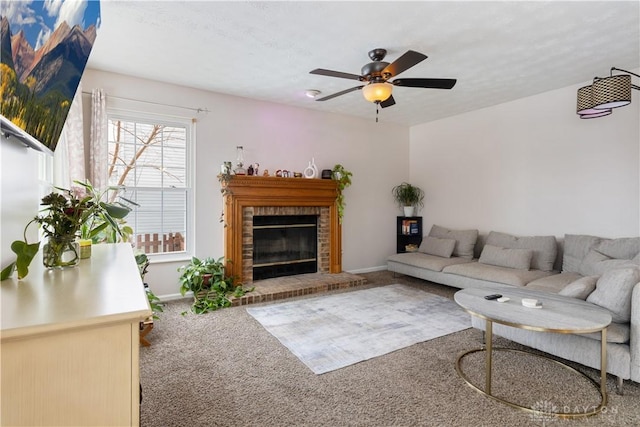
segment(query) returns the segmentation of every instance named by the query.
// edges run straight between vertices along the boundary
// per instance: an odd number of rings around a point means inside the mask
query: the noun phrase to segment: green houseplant
[[[11,248],[16,255],[16,260],[2,270],[0,279],[4,280],[10,277],[17,270],[19,280],[27,276],[30,264],[40,247],[40,242],[30,244],[26,237],[28,227],[35,222],[42,227],[44,236],[47,240],[43,250],[43,261],[46,267],[70,267],[76,265],[79,260],[79,249],[75,240],[82,224],[95,208],[89,197],[80,199],[69,190],[59,189],[59,192],[52,192],[41,199],[41,203],[44,207],[37,216],[27,223],[24,230],[24,241],[17,240],[12,243]]]
[[[124,222],[124,218],[132,209],[121,203],[106,203],[101,200],[104,193],[98,192],[89,182],[85,183],[74,181],[85,188],[85,195],[78,196],[71,190],[55,187],[56,190],[42,198],[41,203],[44,207],[37,216],[26,224],[23,235],[25,240],[16,240],[11,245],[11,249],[16,255],[16,260],[3,269],[0,275],[0,280],[8,279],[16,271],[19,280],[27,276],[30,264],[40,248],[40,242],[29,243],[26,237],[27,228],[35,222],[43,229],[44,236],[47,240],[43,248],[43,263],[50,268],[58,268],[71,267],[78,264],[79,258],[79,249],[76,239],[82,236],[87,236],[94,239],[102,233],[108,235],[98,241],[126,241],[130,229]],[[106,190],[117,190],[119,187],[110,187]]]
[[[234,278],[225,275],[225,266],[223,262],[223,257],[216,260],[210,257],[202,259],[193,256],[189,263],[178,268],[178,270],[181,274],[179,278],[181,295],[185,296],[188,291],[193,293],[194,301],[191,308],[192,312],[196,314],[201,314],[212,311],[232,305],[229,296],[240,297],[254,289],[244,290],[241,284],[236,284]]]
[[[424,205],[424,191],[418,187],[406,182],[404,182],[392,188],[393,197],[400,208],[404,208],[404,216],[413,216],[415,208],[421,209]]]
[[[106,198],[107,193],[111,191],[116,193],[122,189],[116,186],[110,186],[102,190],[98,190],[87,180],[86,182],[74,181],[74,183],[83,187],[86,195],[96,207],[85,220],[81,227],[81,238],[90,240],[94,243],[105,243],[128,242],[133,234],[133,229],[126,222],[125,217],[133,210],[129,205],[139,206],[138,204],[119,195],[118,198],[126,202],[126,205],[118,200],[110,203],[104,202]]]
[[[224,199],[226,195],[231,194],[231,192],[228,187],[229,184],[232,178],[231,169],[231,162],[224,162],[225,164],[223,169],[219,175],[217,176],[219,181],[221,185],[221,194],[223,198],[223,206],[224,204]],[[220,222],[224,222],[224,205],[219,219]],[[226,227],[226,223],[224,226]]]
[[[148,269],[149,264],[149,260],[147,255],[143,253],[135,254],[135,259],[137,264],[140,275],[143,281],[144,287],[152,312],[153,319],[159,319],[157,313],[163,312],[163,305],[160,300],[151,290],[146,282],[144,282],[144,279]]]
[[[337,181],[338,187],[338,194],[336,199],[339,219],[341,224],[344,214],[344,209],[346,205],[344,198],[343,191],[351,185],[351,181],[352,173],[348,171],[340,164],[336,164],[332,170],[332,179]]]

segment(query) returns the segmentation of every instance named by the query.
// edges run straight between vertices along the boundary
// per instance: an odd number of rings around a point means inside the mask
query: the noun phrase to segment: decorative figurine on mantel
[[[243,166],[244,159],[243,158],[243,146],[238,146],[236,147],[237,151],[237,166],[234,170],[235,175],[246,175],[247,173],[246,169]]]
[[[315,160],[313,157],[312,159],[309,163],[308,167],[305,169],[303,173],[305,178],[307,178],[311,179],[316,178],[318,174],[318,170],[316,165],[315,164]]]
[[[269,170],[267,169],[266,168],[263,172],[263,176],[266,177],[270,176],[269,174]]]

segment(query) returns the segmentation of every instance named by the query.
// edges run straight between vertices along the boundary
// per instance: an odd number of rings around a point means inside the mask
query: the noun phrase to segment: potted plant
[[[43,248],[43,262],[46,267],[55,268],[73,267],[79,262],[79,247],[76,241],[81,226],[95,207],[88,198],[78,199],[70,190],[58,189],[60,192],[53,192],[43,197],[41,203],[44,207],[39,215],[33,218],[25,227],[23,241],[17,240],[12,243],[11,248],[16,255],[16,260],[2,270],[1,279],[7,279],[17,270],[19,279],[26,277],[30,264],[40,247],[40,242],[29,244],[26,237],[26,231],[31,224],[36,223],[42,227],[44,236],[47,240]]]
[[[160,300],[151,290],[148,285],[144,280],[149,264],[149,260],[147,255],[143,253],[135,254],[135,258],[139,271],[140,275],[143,281],[144,288],[152,311],[152,315],[153,319],[158,319],[157,313],[163,312],[163,305]]]
[[[332,179],[337,181],[338,187],[338,194],[336,199],[339,219],[340,223],[342,223],[344,212],[344,207],[347,205],[344,201],[343,190],[351,185],[351,181],[352,173],[348,171],[340,164],[336,164],[332,170]]]
[[[231,169],[231,162],[224,162],[221,172],[217,177],[221,185],[221,192],[223,199],[223,206],[224,204],[224,197],[229,194],[232,194],[228,187],[229,184],[232,178]],[[224,222],[224,206],[219,219],[220,222]]]
[[[234,278],[225,275],[225,267],[222,257],[217,260],[210,258],[200,259],[193,256],[189,263],[178,268],[178,270],[181,274],[179,278],[180,284],[180,291],[183,296],[189,291],[193,293],[194,301],[191,308],[193,313],[197,314],[201,314],[231,305],[230,296],[236,297],[240,297],[254,289],[244,290],[240,284],[236,284]]]
[[[130,226],[126,224],[125,217],[133,210],[129,205],[139,206],[138,204],[119,195],[118,198],[124,200],[127,204],[122,203],[118,200],[110,203],[105,202],[106,196],[109,191],[116,192],[120,191],[122,187],[110,186],[101,191],[97,189],[87,180],[86,182],[74,181],[75,184],[84,187],[86,196],[90,198],[95,208],[85,220],[81,228],[81,238],[90,240],[94,243],[107,243],[126,242],[130,240],[133,230]]]
[[[42,198],[41,206],[45,208],[25,226],[24,240],[16,240],[11,245],[11,249],[16,255],[16,260],[3,269],[0,275],[0,280],[4,280],[10,277],[17,270],[19,280],[27,276],[29,266],[40,247],[40,242],[28,243],[26,236],[26,231],[31,224],[36,223],[42,228],[46,241],[43,247],[43,264],[49,268],[63,268],[72,267],[78,264],[80,257],[80,249],[77,239],[83,235],[93,238],[102,233],[106,233],[107,237],[100,241],[114,242],[120,239],[125,240],[129,229],[124,223],[123,218],[132,210],[121,203],[114,204],[103,202],[102,197],[103,193],[98,192],[88,183],[76,182],[86,188],[86,195],[78,196],[71,190],[55,187],[56,190]],[[118,187],[110,187],[110,191]]]
[[[414,216],[416,208],[421,209],[424,205],[424,194],[423,190],[406,182],[404,182],[392,188],[392,193],[398,206],[404,209],[404,216],[409,217]]]

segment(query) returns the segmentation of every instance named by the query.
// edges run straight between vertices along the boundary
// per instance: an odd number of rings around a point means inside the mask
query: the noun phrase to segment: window
[[[133,228],[135,247],[147,254],[173,254],[189,252],[193,245],[191,241],[190,220],[193,211],[191,154],[193,145],[191,140],[193,132],[191,119],[171,119],[131,114],[117,114],[109,113],[108,120],[109,154],[107,169],[109,185],[124,187],[119,195],[138,204],[126,218],[127,223]]]

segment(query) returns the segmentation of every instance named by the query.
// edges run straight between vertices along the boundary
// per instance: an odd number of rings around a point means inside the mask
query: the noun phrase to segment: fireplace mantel
[[[225,257],[227,261],[227,272],[240,279],[242,283],[251,282],[252,278],[247,273],[247,258],[243,252],[243,246],[248,238],[253,239],[248,234],[247,227],[253,227],[245,219],[245,213],[249,208],[280,207],[290,208],[295,207],[306,208],[313,207],[329,209],[328,273],[338,273],[342,271],[341,260],[341,226],[339,220],[336,199],[338,193],[337,182],[333,180],[319,179],[243,176],[232,176],[227,184],[224,199],[224,218],[225,224],[224,235]]]

